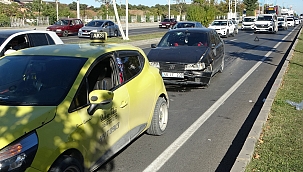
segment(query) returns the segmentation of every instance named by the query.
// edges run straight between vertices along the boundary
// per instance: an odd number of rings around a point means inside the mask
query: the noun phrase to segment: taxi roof
[[[35,55],[56,56],[62,56],[77,57],[92,58],[96,58],[105,53],[113,51],[122,50],[137,50],[141,52],[143,51],[139,48],[128,44],[105,43],[104,43],[86,43],[82,44],[71,44],[51,45],[34,47],[21,50],[15,52],[8,55]]]

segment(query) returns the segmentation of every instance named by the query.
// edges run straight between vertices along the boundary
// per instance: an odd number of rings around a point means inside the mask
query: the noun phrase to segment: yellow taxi
[[[140,135],[145,133],[153,135],[162,135],[167,127],[169,101],[167,93],[158,69],[149,65],[149,62],[145,54],[140,48],[125,44],[119,44],[99,43],[95,40],[93,43],[81,44],[70,44],[43,46],[21,50],[0,58],[0,171],[30,171],[34,172],[41,171],[69,171],[73,172],[92,171],[97,169],[116,153]],[[97,40],[101,37],[106,39],[106,33],[92,33],[91,37]]]

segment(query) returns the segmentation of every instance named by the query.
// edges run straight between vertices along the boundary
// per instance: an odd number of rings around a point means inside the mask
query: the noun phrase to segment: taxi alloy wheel
[[[78,160],[70,156],[66,155],[64,155],[57,159],[50,169],[49,172],[84,172],[83,166],[80,164]]]
[[[147,131],[148,134],[154,135],[158,135],[158,136],[163,134],[167,126],[168,118],[168,106],[167,102],[164,98],[160,97],[159,97],[156,103],[153,116],[150,127],[149,128]]]

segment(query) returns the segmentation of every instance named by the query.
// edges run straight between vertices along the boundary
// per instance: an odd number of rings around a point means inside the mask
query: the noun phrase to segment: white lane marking
[[[157,171],[175,154],[178,150],[203,124],[225,101],[251,74],[255,71],[274,50],[270,50],[263,58],[259,61],[243,76],[223,95],[204,113],[185,131],[164,151],[142,172],[153,172]],[[282,40],[273,47],[273,49],[277,48],[281,43],[284,40],[293,32],[290,32],[289,34],[285,36]]]

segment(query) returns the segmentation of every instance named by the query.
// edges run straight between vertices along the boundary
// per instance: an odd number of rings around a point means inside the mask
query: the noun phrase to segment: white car
[[[32,47],[47,45],[60,44],[64,44],[63,42],[58,36],[55,32],[40,30],[15,30],[11,29],[9,30],[1,30],[0,33],[0,44],[1,42],[0,49],[0,56],[4,56],[5,55],[21,49]]]
[[[277,15],[275,14],[259,14],[255,22],[254,33],[264,32],[271,33],[277,33],[278,31],[278,22]]]
[[[295,26],[295,21],[293,17],[287,17],[287,22],[288,26],[292,27]]]
[[[280,16],[282,17],[278,17],[278,28],[283,30],[287,30],[288,29],[287,18],[284,16]]]
[[[215,29],[220,36],[223,37],[235,36],[235,35],[237,32],[236,28],[235,27],[235,26],[231,20],[227,19],[224,19],[220,20],[215,20],[210,24],[208,28],[210,28]]]
[[[247,30],[245,29],[249,30],[253,30],[254,28],[254,26],[256,18],[255,16],[246,16],[245,18],[244,16],[241,27],[242,30]]]

